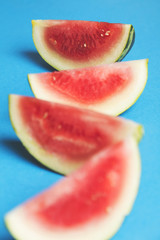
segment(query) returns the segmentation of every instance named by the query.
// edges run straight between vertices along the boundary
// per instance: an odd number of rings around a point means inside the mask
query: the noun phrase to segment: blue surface
[[[142,124],[145,129],[145,134],[143,139],[140,144],[140,149],[142,161],[142,171],[141,182],[139,192],[131,214],[125,220],[121,228],[112,240],[160,240],[160,234],[160,145],[159,141],[160,131],[160,66],[159,62],[160,54],[160,0],[136,0],[132,1],[122,0],[84,0],[79,1],[27,0],[17,0],[11,1],[1,1],[0,10],[1,35],[0,40],[0,79],[1,83],[0,92],[0,111],[1,115],[0,134],[1,141],[0,146],[0,239],[5,240],[11,240],[12,238],[5,227],[3,220],[4,214],[17,205],[49,186],[62,177],[52,172],[39,165],[33,157],[25,150],[16,136],[11,126],[8,113],[8,94],[12,93],[33,96],[27,80],[27,74],[53,70],[37,53],[32,40],[32,34],[31,19],[76,19],[128,23],[133,24],[136,32],[135,44],[124,60],[132,60],[145,58],[149,58],[149,72],[148,81],[144,91],[134,106],[124,113],[123,117],[134,120]]]

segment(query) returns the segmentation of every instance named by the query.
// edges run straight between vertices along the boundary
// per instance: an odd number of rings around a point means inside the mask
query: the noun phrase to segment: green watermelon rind
[[[92,62],[91,60],[88,64],[87,62],[83,64],[83,61],[82,63],[77,61],[76,64],[74,60],[70,60],[61,56],[55,52],[54,54],[52,51],[51,55],[53,54],[55,56],[52,56],[53,57],[55,61],[54,60],[52,64],[51,56],[49,58],[48,56],[48,52],[50,55],[51,50],[47,49],[47,46],[45,46],[45,42],[41,39],[42,37],[40,31],[36,30],[37,26],[40,26],[42,21],[46,21],[44,20],[32,20],[32,38],[37,51],[44,61],[46,62],[55,69],[58,70],[74,69],[76,68],[83,67],[94,66],[107,63],[112,63],[117,61],[121,61],[126,55],[129,52],[133,45],[135,40],[135,31],[133,25],[129,24],[124,24],[124,29],[126,28],[127,33],[122,43],[121,41],[122,48],[120,53],[113,59],[108,62],[107,61],[108,56],[110,56],[109,54],[105,54],[102,58],[97,58],[99,59]],[[37,37],[36,35],[38,32],[39,36]],[[44,48],[43,49],[43,50],[40,49]],[[40,47],[38,46],[41,45]]]
[[[15,105],[14,106],[15,102],[12,106],[13,99],[12,101],[12,96],[17,96],[15,95],[9,95],[9,113],[12,126],[16,134],[21,141],[23,145],[30,154],[43,165],[49,169],[58,173],[65,175],[67,175],[74,171],[82,165],[83,163],[82,161],[78,162],[79,163],[75,162],[66,161],[57,155],[55,154],[51,154],[45,150],[29,135],[27,131],[25,131],[26,127],[23,123],[22,123],[20,114]],[[143,126],[130,120],[126,120],[124,119],[128,125],[127,129],[131,128],[131,131],[127,130],[124,130],[129,132],[125,132],[125,137],[129,135],[133,136],[136,140],[138,142],[139,142],[143,135]]]
[[[129,35],[125,48],[124,47],[123,51],[121,55],[116,61],[118,61],[118,62],[122,60],[124,60],[122,59],[126,56],[133,46],[135,41],[135,31],[133,25],[131,25],[130,31],[128,37]]]
[[[106,232],[106,240],[109,239],[115,235],[119,230],[126,216],[130,213],[134,206],[135,201],[138,193],[141,174],[141,165],[140,156],[137,143],[136,143],[135,139],[131,137],[132,138],[125,139],[126,142],[130,147],[133,154],[129,162],[129,169],[128,169],[126,177],[129,176],[128,181],[124,181],[128,184],[124,186],[120,197],[118,203],[117,202],[111,218],[109,218],[110,228],[109,227],[110,232]],[[20,208],[20,210],[17,215],[17,208],[15,208],[15,209],[5,215],[5,224],[8,229],[13,236],[17,239],[18,235],[17,233],[21,232],[19,236],[19,237],[24,235],[24,236],[23,240],[28,240],[24,232],[28,229],[27,228],[31,230],[31,232],[39,232],[37,227],[33,225],[31,225],[31,229],[29,228],[30,224],[26,229],[27,222],[26,222],[24,230],[23,228],[26,218],[23,218],[23,213]],[[91,225],[87,223],[87,231],[89,231],[93,232],[93,229],[94,231],[96,225],[98,226],[95,221],[91,221]],[[66,235],[64,234],[60,239],[64,240],[69,239],[72,239],[67,235],[67,238],[65,238]],[[91,240],[93,236],[90,235],[88,239],[85,234],[84,240]],[[36,240],[40,240],[44,239],[40,233],[40,237]],[[33,240],[36,238],[31,238],[32,234],[31,236],[30,234],[29,239]],[[42,230],[42,234],[45,234],[45,231]],[[104,227],[104,223],[99,226]],[[94,239],[98,240],[100,238],[96,237]],[[81,231],[83,234],[83,228],[82,226]],[[116,221],[112,221],[115,217]],[[63,232],[62,228],[59,232]],[[75,228],[74,231],[77,231],[77,228]],[[16,220],[16,218],[18,214],[18,218]],[[78,228],[78,231],[80,231],[80,228]],[[52,238],[47,238],[47,240],[48,240]],[[48,236],[50,235],[46,235],[44,236]],[[105,223],[107,224],[106,220]]]

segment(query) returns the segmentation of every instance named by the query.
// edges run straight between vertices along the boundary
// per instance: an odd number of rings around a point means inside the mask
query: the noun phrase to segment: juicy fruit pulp
[[[131,61],[111,64],[101,65],[93,67],[83,68],[72,70],[66,70],[58,72],[47,73],[33,74],[29,74],[28,76],[31,87],[36,97],[46,100],[62,103],[83,108],[87,108],[96,111],[113,115],[117,115],[121,113],[127,109],[135,102],[142,92],[146,83],[147,79],[148,71],[148,59],[141,60]]]
[[[52,169],[67,174],[79,168],[76,172],[65,178],[54,186],[8,213],[5,218],[6,223],[14,237],[20,240],[48,240],[52,239],[65,240],[75,239],[80,240],[98,240],[111,237],[119,228],[124,218],[129,212],[134,202],[139,184],[140,172],[140,162],[137,144],[133,136],[141,138],[140,126],[133,122],[99,114],[32,98],[12,95],[10,99],[10,116],[14,129],[26,148],[41,162]],[[53,66],[60,69],[65,69],[81,67],[113,62],[124,57],[129,50],[133,42],[134,30],[131,25],[76,21],[33,21],[33,38],[38,50],[44,59]],[[109,74],[107,81],[108,86],[101,80],[100,86],[91,70],[93,86],[90,97],[88,88],[84,89],[90,82],[77,79],[78,85],[83,88],[77,90],[77,84],[70,86],[63,77],[55,82],[56,89],[61,94],[87,105],[96,104],[125,89],[128,84],[125,80],[126,76],[123,71]],[[133,82],[133,73],[127,68],[127,75]],[[110,85],[108,79],[114,80]],[[55,77],[51,73],[52,81]],[[126,99],[126,92],[123,99]]]
[[[40,240],[45,239],[47,240],[52,239],[68,240],[72,239],[81,240],[99,240],[111,237],[120,226],[124,218],[129,212],[134,202],[139,184],[140,172],[140,160],[137,145],[134,139],[130,138],[117,143],[93,156],[84,166],[49,189],[13,210],[6,217],[7,226],[16,238],[25,240],[32,239]]]
[[[62,173],[67,174],[71,172],[83,164],[93,155],[107,146],[108,146],[123,139],[128,136],[133,135],[137,138],[141,138],[142,132],[141,126],[131,121],[105,115],[64,105],[57,104],[29,97],[10,95],[9,102],[10,117],[14,128],[19,138],[32,155],[45,165],[52,169]]]
[[[59,54],[66,58],[71,59],[75,61],[85,61],[88,59],[96,57],[101,57],[106,50],[107,52],[116,44],[118,40],[122,35],[123,29],[121,24],[113,24],[101,22],[95,22],[85,23],[81,21],[72,21],[68,22],[66,21],[60,25],[52,25],[45,28],[44,35],[45,41],[47,45],[51,50],[55,51]]]
[[[111,63],[123,58],[127,53],[131,47],[133,43],[134,39],[134,30],[131,25],[102,22],[87,21],[55,20],[32,20],[33,28],[33,39],[36,47],[40,54],[49,64],[58,69],[67,69],[80,67],[89,66],[105,63]]]

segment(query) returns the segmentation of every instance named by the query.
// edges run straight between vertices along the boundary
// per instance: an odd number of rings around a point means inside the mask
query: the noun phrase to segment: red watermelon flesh
[[[41,73],[35,76],[39,81],[39,82],[49,93],[54,95],[54,90],[57,94],[61,94],[65,97],[70,100],[72,99],[77,102],[88,105],[93,104],[99,103],[105,99],[110,98],[113,94],[117,94],[117,92],[122,91],[129,83],[133,81],[133,77],[132,68],[126,65],[124,68],[122,63],[122,69],[107,65],[92,68],[71,70],[60,71],[60,72]],[[39,89],[37,85],[37,92]]]
[[[18,136],[24,145],[29,151],[34,156],[41,162],[52,169],[66,174],[76,169],[90,158],[93,154],[114,143],[119,141],[127,136],[134,135],[137,139],[141,138],[142,132],[142,127],[134,122],[120,118],[113,117],[106,115],[99,114],[94,112],[64,105],[54,103],[30,97],[14,95],[10,95],[9,100],[11,121]]]
[[[80,68],[78,67],[95,66],[104,63],[111,63],[122,59],[128,52],[132,46],[134,42],[134,29],[132,25],[128,24],[113,23],[103,22],[87,21],[67,20],[33,20],[32,23],[33,29],[32,33],[34,42],[37,49],[41,56],[52,66],[59,70]]]
[[[36,74],[29,74],[28,76],[31,87],[36,97],[43,99],[57,102],[94,110],[99,112],[106,113],[113,115],[117,115],[124,111],[128,108],[135,102],[142,92],[146,83],[147,79],[148,71],[148,59],[139,60],[101,65],[93,67],[83,68],[72,70],[67,70],[56,72],[52,72]]]
[[[6,217],[6,222],[9,229],[16,238],[26,240],[30,239],[31,240],[51,240],[49,239],[66,240],[72,239],[81,240],[99,240],[111,237],[119,228],[125,216],[130,211],[136,196],[139,184],[140,170],[140,162],[137,144],[134,139],[130,138],[113,145],[109,149],[105,149],[92,157],[84,166],[49,189],[35,197],[9,213]]]
[[[92,59],[103,56],[104,52],[108,52],[116,45],[123,34],[123,24],[115,24],[104,22],[98,22],[90,21],[92,22],[84,21],[62,21],[60,25],[53,21],[48,21],[48,25],[44,31],[44,39],[47,45],[51,50],[55,51],[59,54],[66,58],[71,59],[75,61],[86,61],[86,59]]]
[[[110,139],[107,135],[98,129],[94,128],[81,118],[81,113],[79,110],[62,106],[49,104],[48,102],[44,102],[38,101],[34,99],[28,98],[22,98],[18,106],[21,112],[21,115],[25,125],[29,127],[32,135],[35,139],[44,149],[50,153],[54,152],[63,156],[64,154],[68,160],[76,158],[77,161],[82,159],[88,157],[96,152],[99,148],[103,148],[107,144],[109,144]]]

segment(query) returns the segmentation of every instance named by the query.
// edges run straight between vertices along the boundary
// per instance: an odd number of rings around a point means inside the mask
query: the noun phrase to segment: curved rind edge
[[[136,157],[136,167],[138,171],[137,180],[136,179],[136,184],[134,184],[134,196],[129,200],[130,204],[129,208],[125,210],[127,210],[128,211],[124,211],[123,215],[120,217],[115,229],[115,231],[113,231],[107,239],[109,239],[115,235],[119,230],[123,223],[125,218],[130,212],[133,208],[136,198],[138,193],[140,180],[141,172],[141,164],[140,157],[137,144],[136,145],[136,141],[134,141],[134,145],[136,146],[134,153],[134,157]],[[7,228],[12,235],[13,236],[15,236],[15,232],[13,230],[13,224],[11,224],[12,226],[11,228],[10,223],[13,219],[13,217],[10,222],[10,215],[9,217],[10,212],[8,212],[5,216],[4,218],[5,224]],[[23,240],[21,239],[20,239],[18,240]],[[17,239],[16,237],[15,239]]]
[[[123,104],[121,106],[112,104],[112,105],[112,110],[110,106],[108,112],[108,107],[109,105],[104,105],[103,107],[101,110],[101,108],[98,104],[97,106],[95,105],[94,104],[88,107],[87,105],[81,106],[77,105],[79,104],[77,100],[77,102],[73,102],[73,106],[83,108],[81,107],[85,108],[104,114],[109,114],[113,116],[118,116],[129,109],[132,105],[134,105],[141,95],[146,85],[148,77],[148,58],[145,59],[135,60],[123,62],[122,64],[126,63],[135,62],[140,63],[143,68],[143,71],[144,75],[142,79],[143,80],[139,79],[139,84],[140,82],[142,83],[139,88],[138,87],[135,95],[134,96],[136,97],[129,96],[127,100],[127,97],[125,103],[124,100],[123,100]],[[32,86],[31,82],[32,76],[37,75],[35,74],[28,74],[28,79],[30,87],[35,97],[41,99],[40,93],[39,95],[38,95]],[[65,102],[64,104],[68,105],[71,104],[72,106],[72,99],[68,101],[70,102]],[[43,96],[42,95],[42,99],[52,101],[52,99],[46,98]],[[54,99],[55,102],[59,102],[57,97],[57,99]],[[122,96],[120,95],[121,98],[119,99],[123,99],[124,96]],[[134,84],[135,88],[138,83],[138,80],[136,85],[135,86]],[[116,106],[116,108],[113,107],[114,106]],[[70,70],[72,71],[71,68]],[[120,62],[119,64],[121,64]],[[63,103],[63,101],[61,102]],[[137,70],[137,67],[136,68]],[[64,98],[65,100],[65,97]],[[105,106],[105,109],[104,107]]]
[[[63,175],[67,175],[72,172],[72,171],[82,164],[79,163],[80,165],[75,164],[77,163],[68,164],[68,163],[61,162],[61,160],[58,156],[54,155],[47,154],[47,152],[40,147],[34,140],[26,135],[26,133],[22,134],[22,130],[18,130],[14,123],[14,121],[12,118],[11,108],[9,105],[10,117],[12,126],[16,134],[20,140],[22,144],[29,153],[40,163],[44,166],[53,171],[59,173]],[[133,127],[133,131],[130,134],[132,137],[133,135],[137,142],[139,142],[142,136],[143,130],[142,131],[143,127],[139,124],[137,124]],[[10,95],[9,98],[10,100],[12,95]],[[63,163],[63,168],[61,167],[62,163]],[[52,163],[51,165],[51,161],[52,159]],[[46,161],[43,160],[46,159]]]
[[[44,162],[39,156],[39,151],[44,151],[38,146],[36,146],[35,149],[37,149],[38,154],[37,154],[33,151],[34,150],[30,148],[30,145],[31,143],[27,145],[23,138],[21,134],[19,134],[19,132],[17,128],[15,126],[13,118],[12,120],[12,115],[10,106],[11,104],[11,99],[12,95],[11,93],[8,97],[9,101],[8,100],[9,104],[9,115],[11,124],[14,131],[16,135],[20,141],[22,145],[31,156],[35,158],[38,162],[40,164],[44,167],[47,168],[53,172],[57,173],[61,175],[65,175],[69,174],[67,167],[64,168],[64,170],[63,172],[61,168],[56,167],[56,169],[53,169],[49,164]],[[35,142],[35,144],[37,143],[33,140],[32,146]],[[53,158],[54,160],[54,155]],[[44,152],[43,153],[44,155]]]
[[[128,106],[126,109],[118,113],[116,116],[118,116],[129,109],[131,107],[134,105],[141,95],[143,91],[145,88],[147,82],[148,76],[148,63],[149,59],[146,59],[146,77],[144,82],[143,89],[142,87],[140,92],[139,90],[139,93],[133,102],[129,105]]]
[[[126,43],[124,47],[124,48],[118,58],[113,61],[109,63],[117,62],[121,61],[128,53],[132,47],[134,43],[135,39],[135,31],[133,25],[129,24],[123,24],[126,25],[130,25],[130,29],[128,35],[128,39],[127,37]],[[35,46],[37,51],[44,61],[52,67],[53,67],[53,69],[60,71],[60,70],[73,69],[76,67],[68,68],[58,67],[53,64],[51,64],[49,60],[45,58],[45,57],[42,53],[41,55],[41,50],[40,52],[38,45],[37,47],[36,41],[34,35],[34,30],[35,32],[34,27],[35,29],[37,24],[38,25],[37,21],[39,20],[33,20],[31,21],[32,25],[32,36],[33,42]],[[90,64],[92,65],[86,65],[89,66],[95,66],[95,64]],[[100,63],[98,64],[104,64],[102,63],[104,62]],[[56,58],[55,59],[56,61]]]
[[[127,42],[126,43],[125,47],[122,53],[118,59],[116,61],[118,62],[122,60],[129,52],[133,46],[135,41],[135,31],[133,25],[131,25],[129,33]]]

